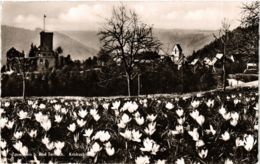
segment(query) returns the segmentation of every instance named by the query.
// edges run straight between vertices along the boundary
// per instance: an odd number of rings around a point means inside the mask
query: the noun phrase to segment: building
[[[38,49],[37,56],[36,54],[37,62],[37,71],[42,72],[47,70],[50,68],[54,68],[56,65],[57,59],[53,50],[53,33],[51,32],[47,32],[44,31],[40,32],[40,45]]]
[[[40,72],[44,72],[48,70],[49,69],[55,68],[58,62],[58,56],[54,53],[53,48],[53,33],[51,32],[47,32],[43,31],[41,32],[40,33],[40,46],[38,47],[31,45],[31,50],[28,58],[26,58],[24,52],[20,52],[13,47],[12,48],[8,50],[6,55],[7,59],[6,66],[7,70],[14,70],[15,64],[17,64],[17,59],[22,58],[26,64],[26,67],[27,71],[31,72],[35,71]]]
[[[182,49],[180,45],[179,44],[175,44],[172,50],[172,52],[170,56],[172,61],[177,64],[184,58],[184,54],[182,53]]]

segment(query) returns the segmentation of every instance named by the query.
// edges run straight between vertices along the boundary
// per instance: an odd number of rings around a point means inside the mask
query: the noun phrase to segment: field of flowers
[[[1,117],[0,121],[1,135],[0,145],[1,149],[1,162],[38,162],[52,163],[69,162],[92,163],[176,163],[180,164],[187,163],[257,163],[258,103],[258,89],[248,89],[250,90],[230,91],[224,94],[220,92],[208,93],[203,95],[169,98],[162,97],[152,98],[142,98],[90,99],[64,99],[60,98],[52,99],[34,98],[24,101],[20,99],[2,99],[0,111]]]

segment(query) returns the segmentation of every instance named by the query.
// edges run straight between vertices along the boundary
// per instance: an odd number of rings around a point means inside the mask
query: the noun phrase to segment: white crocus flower
[[[14,133],[15,140],[16,138],[17,140],[21,138],[23,134],[23,132],[22,131],[18,131]]]
[[[131,118],[125,113],[124,113],[121,119],[125,125],[126,124],[128,123],[133,119]]]
[[[259,106],[257,102],[254,108],[256,111],[260,108],[257,107]]]
[[[151,152],[151,154],[156,155],[157,152],[159,151],[160,145],[156,144],[156,143],[155,141],[148,138],[147,138],[143,140],[143,146],[145,147],[140,148],[141,151],[146,152]]]
[[[143,125],[144,123],[144,117],[135,117],[136,123],[139,125]]]
[[[22,146],[19,151],[20,151],[20,152],[23,156],[27,156],[28,154],[28,148],[26,146]]]
[[[132,132],[130,130],[126,129],[124,133],[122,132],[120,132],[120,135],[129,140],[133,139],[132,138]]]
[[[226,113],[222,115],[225,120],[229,120],[231,117],[231,113],[229,112],[227,113]]]
[[[46,136],[44,136],[43,140],[42,138],[42,143],[46,145],[50,143],[50,141],[48,137]]]
[[[5,117],[1,117],[0,120],[0,127],[1,129],[5,127],[8,121],[9,120]]]
[[[229,159],[226,159],[224,162],[224,164],[233,164],[233,161]]]
[[[46,105],[44,104],[40,104],[39,107],[41,109],[45,109],[46,107]]]
[[[176,164],[185,164],[185,162],[183,158],[179,158],[181,159],[177,159]]]
[[[102,142],[108,141],[109,140],[111,136],[108,131],[98,131],[93,137],[93,139],[97,140],[98,139]]]
[[[35,119],[37,122],[41,122],[42,120],[43,115],[42,112],[39,112],[34,114],[35,118]]]
[[[162,160],[160,159],[156,161],[155,164],[166,164],[167,161],[166,160]]]
[[[33,130],[33,129],[28,133],[31,138],[35,138],[37,135],[37,130]]]
[[[60,104],[56,104],[55,103],[54,108],[56,111],[60,111],[61,107],[61,105]]]
[[[87,122],[82,119],[77,119],[77,125],[78,123],[79,127],[83,127],[86,123]]]
[[[135,161],[136,164],[149,164],[150,162],[150,160],[148,156],[140,156],[136,158]]]
[[[7,144],[5,140],[0,140],[0,147],[3,149],[5,149]]]
[[[131,133],[132,133],[132,141],[139,142],[141,142],[140,136],[141,138],[142,134],[137,130],[133,129]]]
[[[194,141],[198,141],[199,139],[199,135],[198,130],[199,129],[195,128],[191,131],[188,131],[188,134],[192,137]]]
[[[212,108],[214,105],[214,100],[210,100],[210,98],[206,103],[206,105],[210,108]]]
[[[93,132],[93,129],[86,129],[84,134],[83,135],[83,136],[88,137],[90,137]]]
[[[89,149],[91,150],[87,152],[87,156],[91,157],[95,157],[96,154],[97,153],[92,150],[94,149]]]
[[[208,149],[203,149],[198,152],[198,153],[201,159],[202,158],[203,159],[207,157],[208,151]]]
[[[157,117],[157,115],[152,114],[148,114],[146,118],[148,121],[153,122]]]
[[[4,105],[5,107],[9,107],[10,106],[10,102],[5,102]]]
[[[4,149],[6,150],[1,150],[1,153],[2,157],[7,157],[8,151],[8,149]],[[6,163],[8,162],[3,162]],[[1,163],[1,162],[0,161],[0,163]]]
[[[238,121],[236,120],[231,119],[230,122],[230,123],[232,126],[236,126],[238,123]]]
[[[175,130],[171,130],[170,133],[173,135],[180,134],[184,132],[184,129],[182,125],[177,125],[175,128]]]
[[[196,143],[196,147],[201,147],[205,145],[204,141],[202,140],[198,140]]]
[[[0,117],[4,112],[5,114],[5,110],[2,108],[0,108]]]
[[[239,100],[238,99],[234,99],[234,103],[236,106],[239,102]]]
[[[176,114],[180,117],[183,115],[184,111],[183,109],[177,109],[176,112]]]
[[[244,147],[247,151],[251,151],[255,143],[255,141],[253,135],[249,135],[245,134],[244,137]]]
[[[239,118],[239,114],[236,112],[231,112],[231,118],[230,123],[232,126],[236,126],[238,122]]]
[[[195,100],[191,102],[191,106],[194,108],[198,108],[200,104],[200,101],[196,100]]]
[[[61,108],[61,113],[66,114],[67,114],[68,110],[69,109],[64,108]]]
[[[75,134],[74,134],[73,138],[75,143],[77,143],[79,139],[79,133]]]
[[[138,106],[136,102],[132,102],[128,108],[128,111],[131,113],[135,112],[138,108]]]
[[[73,123],[71,124],[67,127],[69,131],[74,132],[76,129],[76,125],[77,124]]]
[[[147,125],[149,126],[145,128],[145,132],[149,135],[151,136],[156,130],[156,122],[152,122]]]
[[[17,151],[21,151],[19,150],[21,149],[23,145],[21,141],[16,142],[13,146]]]
[[[228,141],[230,139],[230,135],[228,131],[225,131],[224,134],[221,135],[221,139],[225,141]]]
[[[177,121],[181,126],[185,121],[185,117],[181,118],[178,118]]]
[[[107,154],[110,156],[113,156],[115,152],[115,149],[112,147],[106,147],[105,149]]]
[[[236,142],[236,147],[244,146],[245,145],[244,140],[242,140],[238,137],[237,139],[236,137],[235,144]]]
[[[18,114],[16,115],[18,115],[20,120],[22,120],[30,117],[28,117],[28,112],[26,112],[22,110],[20,110]]]
[[[108,110],[109,108],[110,103],[109,105],[109,103],[105,103],[102,105],[105,110]]]
[[[65,145],[65,142],[58,141],[54,143],[56,149],[58,149],[62,150]]]
[[[78,114],[81,118],[85,118],[86,117],[88,113],[87,110],[80,109],[82,110],[79,110]],[[96,112],[96,114],[97,114],[97,113]]]
[[[201,127],[202,125],[205,121],[205,117],[203,115],[199,115],[196,119],[197,122]]]
[[[51,122],[48,118],[47,120],[44,120],[41,124],[41,125],[45,131],[48,131],[51,127]]]
[[[199,115],[199,111],[197,110],[193,111],[190,113],[191,118],[192,117],[195,121]]]
[[[98,114],[97,114],[93,116],[94,120],[97,121],[102,117]]]
[[[121,119],[120,122],[116,125],[120,128],[125,128],[126,126],[126,125]]]
[[[6,125],[6,126],[8,129],[12,129],[14,124],[14,121],[8,121]]]
[[[172,103],[168,102],[167,103],[165,107],[170,110],[174,108],[174,105]]]
[[[96,142],[92,145],[92,149],[94,152],[98,152],[102,150],[102,146],[101,148],[100,145]]]
[[[63,117],[60,115],[55,115],[55,121],[53,122],[60,123],[62,121]]]
[[[223,106],[223,104],[219,110],[219,112],[223,117],[224,113],[225,115],[227,111],[226,110]]]
[[[54,149],[54,143],[52,142],[50,142],[45,145],[48,150],[50,151]]]
[[[62,154],[62,150],[61,149],[57,149],[57,147],[54,151],[54,155],[59,156],[63,155]]]
[[[210,125],[210,129],[206,129],[206,132],[207,134],[212,133],[212,135],[215,135],[216,133],[216,129],[215,131],[212,125]]]
[[[118,109],[120,105],[120,101],[116,101],[112,103],[112,105],[111,109],[115,110],[119,110]]]
[[[137,117],[135,118],[140,117],[141,117],[141,115],[138,111],[134,113],[134,117]]]

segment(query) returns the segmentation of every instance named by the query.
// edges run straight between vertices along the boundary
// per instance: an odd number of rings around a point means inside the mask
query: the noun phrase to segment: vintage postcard
[[[0,163],[130,163],[145,164],[152,163],[161,164],[165,163],[190,164],[222,163],[229,164],[251,164],[258,162],[258,130],[259,110],[258,106],[259,40],[259,1],[179,1],[9,1],[2,1],[1,8],[1,71],[0,141],[1,153]]]

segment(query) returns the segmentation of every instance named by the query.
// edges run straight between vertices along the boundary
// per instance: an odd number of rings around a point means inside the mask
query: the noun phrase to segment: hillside
[[[25,54],[28,54],[30,47],[31,43],[33,43],[37,45],[39,45],[40,40],[39,29],[34,30],[30,30],[26,29],[7,26],[3,25],[1,30],[2,34],[2,51],[1,49],[2,57],[2,63],[4,64],[6,61],[6,52],[12,47],[14,47],[20,51],[24,50]],[[56,32],[54,32],[54,49],[60,45],[63,49],[63,55],[64,55],[70,54],[71,55],[73,59],[77,59],[82,60],[92,56],[96,55],[97,49],[91,47],[93,46],[88,46],[85,44],[83,44],[76,40],[62,33]]]
[[[236,59],[241,60],[245,63],[250,62],[254,62],[258,63],[258,46],[259,48],[258,42],[259,38],[258,31],[258,26],[252,26],[250,27],[238,27],[230,32],[228,35],[229,40],[228,41],[226,45],[226,55],[229,56],[234,55],[232,56]],[[215,58],[216,53],[223,52],[223,45],[220,39],[216,39],[207,44],[193,54],[190,59],[192,60],[196,58],[198,58],[202,59],[206,57],[210,58],[211,60],[214,56]]]
[[[162,47],[166,52],[169,48],[167,47],[173,47],[173,45],[177,43],[181,44],[183,50],[185,55],[188,56],[192,54],[193,50],[198,50],[208,43],[214,39],[213,34],[217,31],[195,30],[191,30],[171,29],[154,29],[154,35],[163,43],[163,47]],[[97,31],[63,31],[61,32],[65,34],[76,40],[80,41],[82,44],[91,46],[96,49],[100,49],[100,45],[99,40],[97,35]]]
[[[70,54],[75,61],[77,59],[82,60],[88,58],[88,57],[96,55],[100,47],[100,43],[97,35],[97,31],[62,31],[60,32],[54,32],[54,49],[58,46],[63,47],[64,55]],[[177,43],[181,44],[184,53],[187,57],[192,54],[193,50],[198,50],[208,43],[214,39],[212,34],[216,31],[189,30],[173,29],[155,29],[154,32],[155,36],[163,43],[163,47],[162,47],[165,51],[169,51],[169,48],[173,47],[174,44]],[[30,30],[19,28],[2,25],[2,30],[2,63],[6,62],[5,54],[12,46],[21,51],[24,50],[27,55],[30,48],[31,43],[39,45],[40,38],[39,34],[40,30]]]

